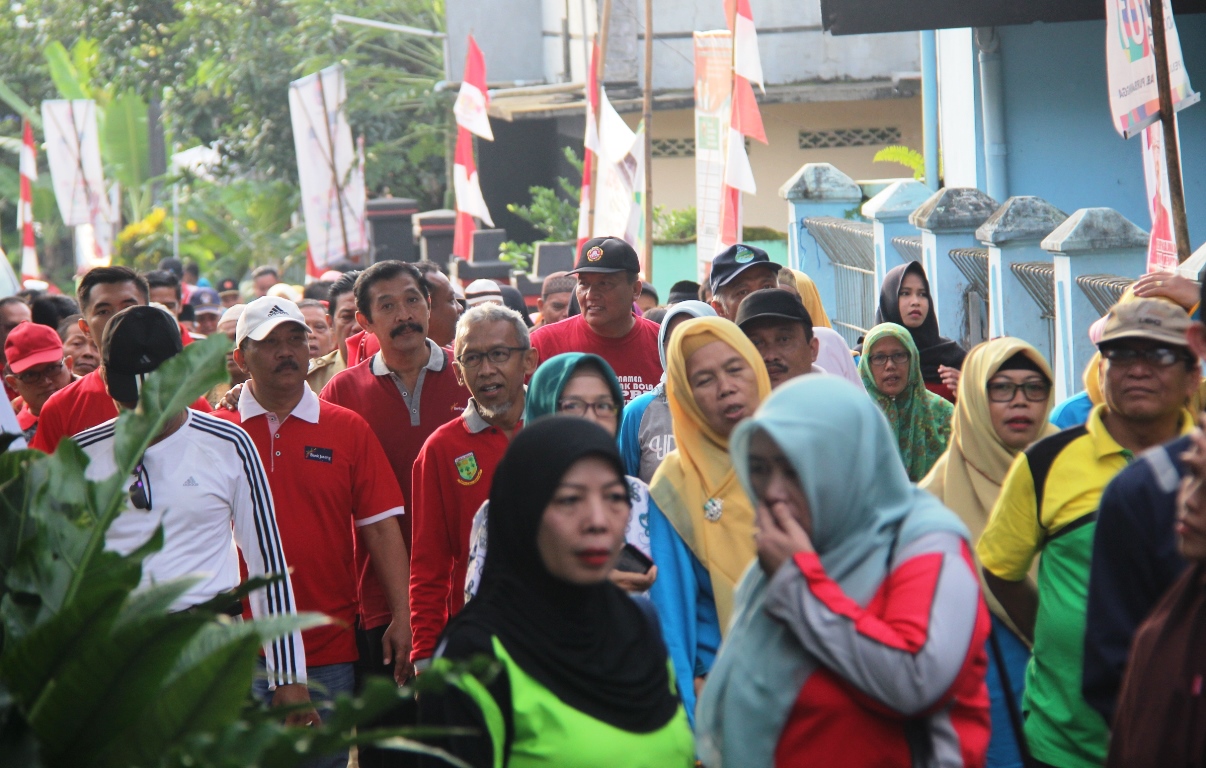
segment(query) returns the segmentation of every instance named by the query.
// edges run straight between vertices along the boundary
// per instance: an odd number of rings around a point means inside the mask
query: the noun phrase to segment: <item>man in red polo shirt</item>
[[[561,353],[580,352],[597,354],[608,362],[615,372],[628,401],[653,389],[661,379],[662,369],[658,348],[659,325],[633,314],[633,305],[641,293],[640,267],[636,252],[629,244],[617,238],[595,238],[584,243],[575,270],[568,274],[577,276],[576,294],[582,313],[551,325],[543,325],[532,333],[531,340],[541,362]]]
[[[307,335],[311,332],[296,303],[268,295],[249,303],[237,323],[235,361],[251,376],[240,395],[238,411],[219,410],[217,416],[241,425],[254,442],[269,476],[283,546],[293,567],[292,581],[298,609],[330,615],[337,622],[302,632],[309,679],[324,681],[328,691],[311,693],[322,715],[322,702],[353,690],[353,664],[359,658],[353,628],[358,603],[353,558],[353,527],[373,557],[376,573],[390,603],[393,619],[382,640],[384,659],[394,663],[394,678],[400,683],[406,679],[410,641],[409,612],[407,601],[408,554],[395,518],[404,513],[403,496],[379,443],[360,416],[331,402],[322,403],[305,382],[308,359]]]
[[[42,408],[49,397],[73,381],[73,360],[64,353],[63,345],[56,331],[48,326],[25,322],[18,325],[7,337],[4,343],[4,351],[7,362],[4,379],[7,385],[20,394],[20,408],[16,414],[18,424],[27,440],[32,439],[36,432],[38,421]]]
[[[445,624],[462,606],[473,516],[488,497],[493,474],[511,439],[521,426],[525,400],[524,380],[536,370],[537,356],[531,346],[526,324],[518,313],[500,304],[486,303],[468,309],[458,322],[454,347],[456,374],[467,386],[472,396],[461,417],[440,427],[426,441],[414,465],[412,485],[413,540],[410,591],[414,645],[412,657],[420,669],[431,658]]]
[[[116,417],[119,413],[107,391],[99,368],[54,393],[46,402],[40,415],[38,428],[30,447],[51,454],[62,438],[71,436]],[[100,340],[110,317],[126,307],[149,304],[149,288],[144,278],[127,266],[96,267],[84,275],[77,290],[77,300],[81,309],[80,329],[92,340]],[[204,398],[200,398],[190,407],[208,413],[210,409]]]

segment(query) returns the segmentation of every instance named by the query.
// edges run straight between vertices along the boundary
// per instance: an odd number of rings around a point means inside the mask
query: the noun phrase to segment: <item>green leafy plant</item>
[[[920,181],[924,179],[925,171],[925,159],[921,153],[908,147],[897,145],[892,145],[878,151],[874,156],[874,162],[889,162],[901,165],[909,169],[913,174],[914,179]]]
[[[339,699],[333,716],[319,728],[285,728],[278,712],[268,712],[252,702],[249,693],[261,643],[328,620],[313,614],[234,623],[220,612],[233,595],[224,595],[189,612],[170,613],[169,606],[194,583],[187,578],[138,589],[142,560],[162,547],[162,529],[129,556],[104,549],[106,530],[125,507],[130,474],[142,454],[171,417],[224,377],[224,359],[230,343],[220,334],[191,345],[145,381],[138,411],[124,412],[116,424],[116,474],[96,482],[84,479],[88,458],[72,439],[64,440],[52,456],[28,450],[0,455],[0,764],[53,768],[84,765],[117,768],[133,766],[291,767],[315,756],[370,742],[451,758],[412,739],[432,729],[354,730],[394,705],[402,695],[389,680],[373,683],[360,700]],[[270,580],[247,582],[237,596]]]
[[[694,241],[697,234],[697,214],[695,206],[691,206],[681,209],[674,209],[667,211],[663,206],[655,206],[654,213],[653,229],[655,242],[665,242],[678,243]]]

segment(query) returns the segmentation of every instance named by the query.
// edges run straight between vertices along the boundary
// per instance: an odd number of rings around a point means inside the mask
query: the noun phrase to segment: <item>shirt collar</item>
[[[466,427],[471,434],[477,434],[488,429],[490,425],[479,412],[478,407],[474,399],[471,397],[461,416],[465,423]]]
[[[317,424],[319,420],[320,408],[319,398],[308,385],[303,388],[303,394],[301,399],[289,415],[313,424]],[[257,416],[269,413],[256,399],[252,393],[250,386],[244,386],[240,395],[238,409],[242,422]]]
[[[1098,459],[1114,454],[1125,454],[1129,458],[1133,456],[1130,451],[1119,444],[1107,430],[1102,419],[1106,406],[1102,404],[1093,408],[1086,422],[1085,427],[1093,443],[1095,454]],[[1181,422],[1178,428],[1178,434],[1182,436],[1192,431],[1195,422],[1189,411],[1182,409]]]
[[[442,371],[446,364],[445,350],[434,343],[429,339],[425,339],[426,343],[429,349],[429,356],[424,368],[434,372]],[[371,359],[370,365],[372,373],[377,376],[388,376],[391,372],[385,364],[382,353],[378,351]]]

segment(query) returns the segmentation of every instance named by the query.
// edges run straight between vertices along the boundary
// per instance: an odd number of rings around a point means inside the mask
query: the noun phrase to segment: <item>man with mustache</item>
[[[1082,768],[1104,764],[1109,736],[1108,723],[1084,696],[1086,611],[1095,534],[1103,492],[1112,479],[1140,454],[1191,430],[1194,422],[1184,406],[1200,381],[1197,357],[1188,348],[1189,317],[1181,307],[1159,299],[1140,299],[1112,307],[1099,342],[1104,403],[1094,408],[1086,424],[1043,439],[1016,456],[977,548],[986,584],[1022,634],[1034,642],[1022,704],[1026,739],[1036,765]],[[1034,557],[1041,552],[1037,589],[1028,577]]]
[[[413,506],[411,471],[425,440],[439,427],[459,415],[469,398],[469,391],[458,380],[453,369],[451,353],[426,337],[430,308],[428,288],[416,266],[404,262],[383,261],[371,266],[358,275],[352,290],[356,322],[373,336],[381,349],[365,360],[336,374],[322,390],[320,398],[352,410],[366,420],[383,447],[405,499]],[[372,570],[371,561],[364,547],[356,546],[356,563],[360,579],[360,610],[358,636],[361,644],[361,674],[393,674],[381,658],[381,636],[392,619],[389,604]],[[395,764],[405,759],[397,752],[367,748],[360,751],[361,768]],[[410,515],[392,518],[400,527],[408,549],[412,549]],[[332,303],[342,308],[342,295]]]
[[[814,364],[819,348],[819,342],[814,336],[811,316],[798,298],[780,288],[767,288],[752,292],[741,302],[734,321],[754,345],[766,366],[773,388],[797,376],[821,371]]]
[[[438,428],[424,445],[414,465],[411,502],[414,530],[414,541],[410,588],[414,646],[413,659],[420,670],[434,653],[438,639],[448,620],[462,608],[473,517],[488,496],[494,472],[515,433],[521,428],[525,399],[524,380],[536,370],[537,354],[531,346],[527,325],[516,311],[491,301],[468,309],[458,322],[454,344],[456,376],[466,384],[472,396],[461,417]]]
[[[240,393],[237,412],[220,409],[217,416],[240,425],[251,437],[264,464],[275,503],[281,539],[293,567],[292,582],[299,610],[321,612],[336,619],[334,623],[302,632],[309,681],[320,683],[327,690],[310,692],[320,711],[339,693],[352,693],[358,651],[353,627],[357,606],[356,577],[353,550],[353,526],[372,558],[376,575],[388,599],[392,620],[381,641],[383,657],[394,665],[394,678],[401,684],[409,675],[410,625],[407,597],[408,553],[395,517],[405,514],[402,494],[385,454],[363,418],[345,408],[319,399],[306,384],[309,327],[296,303],[267,295],[249,303],[237,322],[235,361],[250,377]]]

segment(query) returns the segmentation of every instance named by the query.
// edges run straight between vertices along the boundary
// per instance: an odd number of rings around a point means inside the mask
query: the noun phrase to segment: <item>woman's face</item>
[[[910,354],[904,345],[894,337],[888,336],[876,341],[869,354],[870,367],[877,389],[888,397],[895,397],[905,390],[909,382],[910,368]]]
[[[757,381],[754,370],[738,352],[723,341],[714,341],[702,347],[686,360],[686,373],[693,397],[709,427],[726,439],[739,421],[753,414],[758,404]]]
[[[617,433],[619,409],[608,383],[595,371],[587,369],[573,374],[561,391],[556,407],[558,413],[584,418],[597,424],[605,429],[613,436]]]
[[[987,383],[988,405],[992,426],[998,436],[1011,451],[1017,452],[1023,450],[1035,441],[1044,425],[1050,393],[1050,385],[1044,377],[1037,372],[1022,370],[998,371]]]
[[[930,296],[921,277],[913,273],[909,273],[904,277],[899,290],[899,311],[905,327],[912,329],[919,328],[924,322],[930,310]]]
[[[537,535],[537,548],[547,570],[555,577],[575,585],[589,585],[604,581],[614,566],[623,547],[630,510],[628,486],[612,465],[600,457],[589,456],[576,461],[562,478],[543,514]]]
[[[812,523],[810,507],[794,467],[777,443],[765,431],[758,429],[751,437],[749,452],[749,471],[751,483],[758,503],[774,512],[776,508],[788,512],[797,520],[808,535],[812,537]]]

